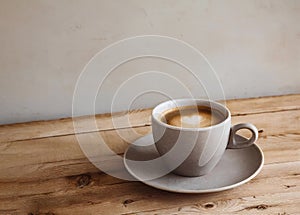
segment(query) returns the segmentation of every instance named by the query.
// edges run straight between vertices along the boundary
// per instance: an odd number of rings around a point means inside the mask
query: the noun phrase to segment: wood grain
[[[98,172],[99,170],[90,163],[82,152],[74,135],[64,136],[31,140],[11,142],[1,145],[0,168],[0,182],[11,181],[24,181],[41,178],[45,179],[63,176],[83,174],[85,172]],[[300,134],[290,134],[274,134],[271,136],[263,136],[259,138],[258,142],[265,154],[265,158],[267,162],[285,162],[300,159],[300,150],[299,146],[300,138]],[[103,138],[111,149],[118,154],[122,154],[127,147],[129,143],[120,138],[114,130],[110,131],[104,131]],[[150,127],[140,127],[142,128],[126,129],[122,132],[123,138],[128,139],[128,141],[136,139],[142,134],[146,134],[150,131]],[[80,134],[80,135],[89,137],[87,141],[91,144],[95,143],[97,148],[98,138],[87,134]],[[113,167],[113,163],[111,167],[116,169],[124,167],[117,164]],[[271,124],[275,126],[280,124]]]
[[[258,143],[265,155],[265,165],[262,171],[257,177],[246,184],[237,188],[219,193],[196,195],[189,195],[170,193],[155,189],[138,182],[128,181],[115,178],[100,172],[84,155],[78,143],[80,139],[82,144],[91,144],[95,149],[95,157],[99,151],[99,140],[103,140],[112,151],[121,155],[129,144],[141,136],[151,132],[149,120],[151,109],[133,111],[129,113],[116,113],[116,119],[120,121],[118,129],[114,129],[110,115],[100,115],[96,117],[98,126],[94,131],[89,125],[91,118],[87,117],[80,117],[80,134],[75,135],[71,119],[67,119],[0,126],[0,214],[24,214],[28,215],[47,214],[139,214],[280,214],[299,214],[300,206],[300,95],[290,95],[286,96],[272,97],[226,101],[233,114],[232,123],[253,122],[259,129],[259,138]],[[107,165],[115,171],[122,170],[123,166],[113,160],[108,160]],[[134,128],[130,128],[127,122],[128,117]],[[110,155],[106,153],[104,157],[108,159]]]
[[[11,142],[3,144],[2,142],[0,149],[1,150],[0,163],[0,182],[9,181],[25,181],[40,178],[45,179],[70,175],[77,175],[86,172],[98,172],[99,170],[91,164],[83,153],[78,143],[75,135],[66,135],[68,136],[63,136],[22,141]],[[128,141],[132,141],[149,132],[151,127],[140,127],[142,128],[128,129],[124,129],[124,131],[115,131],[117,130],[106,131],[90,134],[80,134],[80,137],[83,142],[82,144],[92,144],[97,150],[101,149],[99,146],[99,134],[108,146],[117,154],[122,154],[127,147],[129,143],[123,140],[119,135]],[[111,168],[119,168],[118,164],[114,167],[111,163]]]
[[[184,206],[165,209],[148,211],[146,212],[131,213],[127,214],[145,215],[149,215],[158,214],[162,215],[179,214],[185,215],[202,214],[236,214],[234,213],[243,214],[299,214],[299,205],[300,203],[299,192],[291,192],[289,193],[278,193],[266,195],[245,197],[218,201],[214,201],[205,203],[198,203]]]
[[[232,199],[249,198],[257,196],[292,193],[289,200],[296,200],[300,192],[300,182],[299,178],[300,162],[289,162],[291,163],[270,164],[265,166],[264,169],[259,176],[243,186],[225,192],[197,195],[176,194],[158,190],[147,186],[139,182],[102,184],[100,180],[94,180],[92,175],[89,183],[80,188],[74,178],[66,178],[62,181],[52,180],[54,189],[56,184],[62,183],[65,185],[62,189],[58,189],[51,192],[49,188],[52,185],[35,187],[34,190],[42,189],[49,189],[44,192],[40,190],[40,194],[33,195],[29,193],[18,198],[13,197],[1,198],[0,205],[1,210],[14,210],[19,213],[46,213],[50,212],[56,214],[122,214],[156,210],[168,208],[180,207],[197,204],[204,205],[211,203],[215,204],[220,201],[225,202]],[[255,205],[260,205],[256,202],[253,204],[249,203],[245,208],[237,207],[238,211],[252,206],[255,212]],[[264,203],[271,208],[272,203]],[[233,210],[229,206],[228,211]],[[31,187],[27,185],[27,189]]]
[[[94,144],[98,149],[99,139],[99,134],[108,146],[117,154],[122,154],[131,142],[151,131],[151,126],[145,126],[132,129],[130,128],[89,133],[74,135],[70,135],[29,140],[19,141],[4,143],[0,145],[1,154],[0,159],[0,181],[24,181],[42,177],[45,179],[69,175],[76,175],[84,173],[85,171],[92,172],[96,172],[99,170],[91,164],[86,158],[81,149],[77,141],[78,135],[82,144]],[[272,153],[266,155],[266,160],[270,160],[274,162],[286,161],[288,159],[297,159],[300,157],[298,148],[300,140],[298,132],[300,131],[299,126],[299,122],[300,110],[291,110],[288,115],[284,115],[279,112],[264,113],[233,117],[233,122],[254,122],[261,131],[258,142],[265,151],[265,146],[270,145],[269,150],[273,149]],[[114,168],[123,168],[117,164]],[[288,147],[282,145],[282,143],[289,144]],[[274,121],[279,122],[284,123],[274,123]]]
[[[46,193],[61,190],[67,189],[68,184],[66,179],[72,179],[72,182],[77,177],[74,173],[83,174],[87,173],[93,176],[93,181],[100,181],[102,185],[121,183],[125,183],[125,181],[112,177],[100,172],[95,167],[94,171],[90,171],[82,172],[82,170],[78,173],[78,169],[74,168],[73,172],[73,176],[69,176],[68,171],[63,174],[58,174],[53,177],[37,177],[43,175],[39,172],[35,173],[34,177],[28,177],[27,180],[21,179],[14,181],[13,179],[0,183],[0,197],[6,197],[10,196],[12,197],[18,194],[21,195],[26,195],[39,194],[39,192]],[[288,153],[284,153],[281,158],[281,162],[279,163],[277,159],[278,155],[277,151],[281,151],[282,147],[278,148],[278,150],[275,148],[271,150],[267,150],[264,152],[265,156],[265,165],[274,164],[286,163],[294,162],[298,160],[300,163],[300,153],[299,144],[297,143],[292,145],[290,152],[296,151],[293,157]],[[268,173],[268,169],[264,169],[264,173],[269,177],[275,177],[280,172],[272,172],[272,168]],[[290,171],[290,174],[297,174],[296,167],[297,162],[295,165],[289,165],[290,169],[286,169],[285,171]],[[266,148],[277,143],[272,141],[266,144]],[[35,186],[38,186],[39,188],[35,190],[31,189]],[[52,171],[52,169],[46,169],[45,172]],[[92,164],[86,162],[86,167]],[[70,164],[68,168],[73,168]]]
[[[0,143],[5,142],[31,139],[49,137],[74,134],[73,118],[65,118],[65,119],[45,121],[40,121],[7,125],[0,125]],[[107,130],[132,127],[138,127],[148,125],[150,125],[150,117],[152,109],[146,109],[142,110],[135,110],[128,112],[122,112],[113,114],[113,121],[111,114],[95,115],[97,127],[96,130],[93,125],[94,117],[88,116],[79,117],[75,118],[78,126],[78,132],[82,133]],[[249,99],[231,100],[224,102],[231,111],[233,116],[238,115],[248,115],[252,114],[279,111],[296,110],[300,110],[300,94],[294,95],[267,97]]]
[[[269,112],[282,111],[295,110],[300,109],[300,94],[296,95],[272,96],[270,97],[251,98],[234,100],[230,100],[226,101],[226,105],[230,110],[233,116],[234,115],[244,115],[256,113],[264,113]]]

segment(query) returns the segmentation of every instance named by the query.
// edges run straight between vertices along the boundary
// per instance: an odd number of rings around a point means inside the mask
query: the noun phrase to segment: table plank
[[[226,105],[230,110],[233,116],[234,115],[243,115],[257,113],[264,113],[278,111],[295,110],[299,109],[300,105],[300,94],[296,94],[292,95],[276,96],[265,97],[255,98],[251,98],[232,100],[228,100],[226,101]]]
[[[125,183],[126,181],[112,177],[102,173],[89,162],[86,159],[86,163],[82,162],[82,167],[78,169],[78,165],[73,166],[69,163],[63,168],[69,171],[55,171],[51,168],[46,167],[39,171],[39,170],[25,174],[20,168],[18,175],[17,173],[7,176],[6,180],[2,179],[2,183],[0,183],[0,198],[5,197],[19,195],[36,195],[34,194],[53,192],[59,190],[63,190],[67,189],[67,185],[74,184],[75,179],[82,176],[81,174],[93,175],[94,181],[100,181],[102,185],[121,183]],[[264,152],[266,165],[271,164],[289,163],[292,162],[300,161],[300,146],[299,148],[300,135],[296,136],[292,135],[284,138],[287,140],[283,146],[281,141],[282,137],[269,139],[263,144],[261,146]],[[267,172],[267,176],[273,177],[279,173]],[[47,177],[50,171],[54,175]],[[19,180],[16,180],[15,176],[19,176]],[[92,171],[88,170],[93,167]],[[22,168],[26,170],[26,166]],[[68,182],[70,178],[72,182]],[[294,171],[293,168],[289,171]],[[74,172],[71,172],[72,168]],[[268,171],[265,168],[264,171]],[[31,189],[35,187],[37,189]],[[27,176],[27,178],[23,176]]]
[[[237,201],[242,198],[250,198],[254,196],[271,196],[276,194],[288,197],[284,202],[298,203],[300,191],[300,182],[299,178],[300,172],[300,161],[294,162],[266,165],[261,173],[256,178],[242,186],[234,189],[222,192],[209,194],[176,194],[158,190],[147,186],[139,182],[118,183],[114,183],[110,185],[102,184],[101,180],[95,181],[91,176],[91,182],[82,188],[79,188],[77,184],[72,178],[65,178],[64,189],[53,192],[49,192],[32,195],[28,193],[21,198],[11,197],[1,198],[0,205],[1,211],[8,210],[15,211],[21,213],[46,213],[50,212],[56,214],[120,214],[133,213],[171,208],[179,208],[192,205],[220,204],[220,202]],[[257,201],[243,205],[246,207],[239,206],[236,210],[246,210],[253,207],[251,212],[256,211],[255,207],[258,205]],[[269,207],[265,211],[268,215],[268,209],[274,206],[270,198],[270,202],[264,202]],[[40,186],[34,190],[39,188],[46,189],[45,186]],[[233,208],[226,209],[230,212]],[[56,183],[53,183],[54,188]]]
[[[89,163],[77,142],[76,135],[61,136],[30,140],[10,142],[0,144],[0,170],[3,174],[0,174],[0,182],[9,180],[22,181],[38,177],[48,178],[59,177],[63,175],[75,175],[84,173],[85,171],[92,172],[98,171],[94,166]],[[233,117],[233,122],[252,122],[261,130],[259,142],[264,147],[265,142],[276,142],[272,156],[277,159],[283,160],[292,159],[299,157],[299,139],[300,129],[299,124],[300,110],[291,110],[284,113],[279,112],[263,113],[241,116],[237,116]],[[122,154],[131,142],[143,135],[148,134],[151,130],[151,126],[145,126],[132,129],[129,128],[123,129],[80,134],[81,138],[87,138],[82,144],[94,144],[95,148],[99,147],[99,135],[101,135],[108,146],[117,154]],[[277,150],[281,143],[286,141],[291,143],[291,148],[285,148],[286,151]],[[267,137],[263,139],[260,138]]]
[[[131,213],[126,214],[128,215],[150,215],[157,214],[161,215],[180,214],[186,215],[201,214],[232,214],[234,213],[243,214],[298,214],[299,212],[300,197],[300,192],[290,192],[288,193],[278,193],[266,195],[245,197],[212,202],[201,204],[198,203],[190,205],[165,209],[153,210],[145,212]]]
[[[247,122],[253,122],[260,130],[258,143],[265,155],[265,165],[261,173],[254,179],[242,186],[228,191],[211,194],[193,195],[175,194],[154,189],[141,183],[121,180],[102,173],[87,160],[77,142],[71,119],[67,119],[37,122],[0,126],[0,214],[136,214],[208,214],[215,213],[230,214],[234,213],[243,214],[297,214],[300,210],[300,95],[287,95],[289,96],[268,97],[228,101],[227,104],[233,114],[232,123]],[[88,126],[90,121],[90,117],[82,117],[81,132],[78,137],[83,138],[83,144],[97,144],[99,140],[96,136],[100,135],[114,152],[121,155],[131,142],[151,131],[149,117],[152,109],[134,111],[127,114],[117,112],[117,119],[122,121],[117,129],[113,129],[110,115],[97,115],[98,131],[91,130]],[[130,129],[124,120],[128,117],[132,120],[134,128]],[[112,163],[110,168],[125,168],[118,163]]]
[[[0,143],[3,142],[49,137],[74,134],[74,130],[72,118],[66,118],[64,119],[32,122],[7,125],[0,125]],[[150,117],[152,109],[146,109],[142,110],[134,110],[127,113],[125,112],[115,113],[113,116],[116,124],[114,125],[110,114],[104,114],[96,115],[97,129],[90,125],[95,120],[92,116],[87,116],[76,118],[76,122],[78,123],[78,131],[81,133],[109,130],[113,129],[144,126],[151,124]],[[294,94],[296,95],[291,95],[267,97],[244,99],[226,101],[226,104],[231,111],[233,115],[246,115],[278,111],[295,110],[300,110],[300,94]]]

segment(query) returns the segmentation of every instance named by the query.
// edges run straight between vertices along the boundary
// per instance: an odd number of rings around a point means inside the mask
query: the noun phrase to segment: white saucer
[[[142,161],[159,160],[159,155],[155,147],[151,133],[139,139],[129,146],[124,155],[124,163],[126,168],[131,175],[138,180],[150,186],[160,189],[172,192],[185,193],[207,193],[223,191],[239,186],[249,181],[257,175],[263,167],[264,159],[263,153],[259,147],[255,144],[247,148],[241,149],[227,149],[224,154],[221,160],[213,170],[207,175],[196,177],[186,177],[170,173],[157,178],[156,176],[164,172],[163,164],[158,161],[153,165],[156,167],[148,168],[147,162],[139,162],[138,166],[136,161]]]

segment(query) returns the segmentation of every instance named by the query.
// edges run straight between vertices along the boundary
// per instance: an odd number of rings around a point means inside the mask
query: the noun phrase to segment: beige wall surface
[[[296,0],[228,0],[224,1],[206,0],[154,0],[150,1],[146,0],[106,0],[31,0],[27,1],[15,0],[0,0],[0,124],[67,117],[72,114],[72,98],[76,82],[83,68],[95,54],[112,43],[128,37],[151,34],[168,36],[185,41],[202,52],[213,66],[223,86],[226,98],[241,98],[296,93],[300,93],[300,1]],[[194,90],[198,88],[192,86],[193,78],[180,71],[183,69],[156,59],[140,59],[122,66],[112,73],[102,90],[102,95],[96,102],[96,111],[100,113],[109,112],[114,89],[134,74],[153,69],[176,75]],[[155,95],[150,93],[139,99],[135,108],[150,107],[167,98],[160,95]],[[172,97],[183,97],[180,87],[176,88],[176,83],[166,81],[160,83],[171,89]],[[116,110],[127,109],[125,98],[120,96]],[[134,89],[136,83],[129,86],[126,92],[139,95]],[[139,79],[137,83],[141,85],[148,80]]]

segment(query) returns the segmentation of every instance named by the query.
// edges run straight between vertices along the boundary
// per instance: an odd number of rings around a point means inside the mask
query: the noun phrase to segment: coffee
[[[161,121],[168,124],[172,126],[187,128],[200,128],[207,127],[221,123],[224,119],[224,117],[220,111],[219,113],[219,111],[206,106],[181,106],[183,107],[178,107],[170,109],[164,112],[162,115]]]
[[[218,163],[227,148],[243,148],[251,146],[258,139],[258,131],[254,125],[247,123],[243,123],[231,126],[231,115],[229,109],[225,106],[219,103],[210,100],[198,99],[179,99],[164,102],[155,107],[152,112],[151,118],[153,138],[156,148],[160,155],[166,167],[173,173],[185,176],[200,176],[209,173]],[[246,140],[235,133],[241,129],[247,129],[251,131],[252,137]]]

